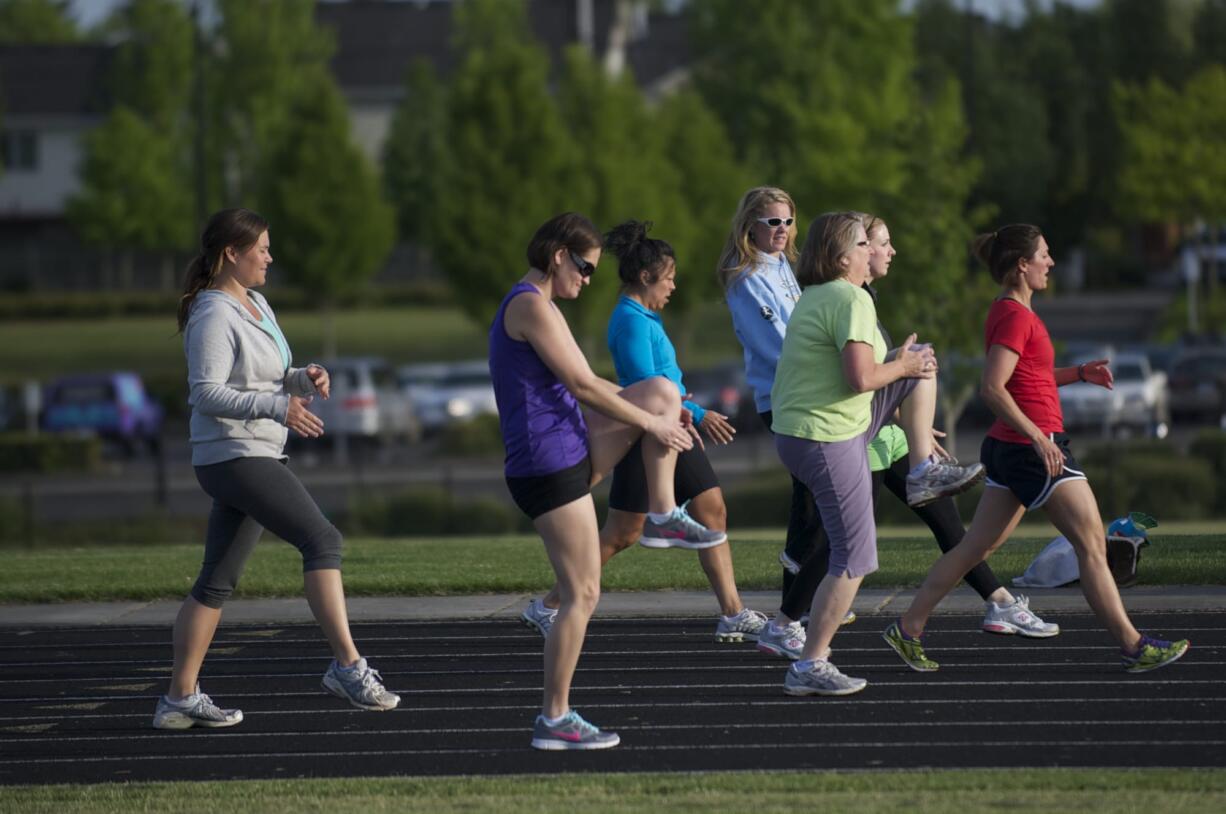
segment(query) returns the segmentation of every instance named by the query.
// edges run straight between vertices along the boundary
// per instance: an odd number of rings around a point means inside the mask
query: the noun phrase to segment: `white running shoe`
[[[354,706],[362,709],[374,711],[387,711],[395,708],[401,700],[398,695],[387,690],[382,683],[380,674],[368,665],[365,658],[360,658],[352,668],[344,668],[334,659],[322,679],[323,688],[333,694],[348,701]]]
[[[157,704],[152,724],[156,729],[184,730],[197,726],[209,728],[220,728],[236,725],[243,720],[242,710],[219,708],[208,695],[200,692],[198,684],[194,693],[178,701],[173,701],[162,695]]]
[[[716,640],[720,642],[739,642],[747,640],[754,641],[758,640],[759,635],[768,623],[768,619],[765,614],[744,607],[739,613],[731,617],[721,616],[717,625]]]
[[[868,683],[866,679],[847,676],[839,671],[837,667],[825,659],[813,661],[809,670],[798,670],[797,665],[804,662],[793,663],[788,669],[784,684],[784,690],[786,694],[798,696],[811,695],[837,696],[853,694],[864,689]]]
[[[986,603],[986,611],[981,628],[986,632],[1006,635],[1019,634],[1026,637],[1041,638],[1053,637],[1059,634],[1060,630],[1057,624],[1045,622],[1030,610],[1028,597],[1019,594],[1011,605],[998,605],[993,602]]]

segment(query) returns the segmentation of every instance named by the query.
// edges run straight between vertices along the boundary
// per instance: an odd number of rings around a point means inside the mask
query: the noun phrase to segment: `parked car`
[[[1177,418],[1220,420],[1226,413],[1226,346],[1193,346],[1183,350],[1172,360],[1170,370],[1170,385],[1171,409]]]
[[[470,419],[479,415],[498,415],[491,375],[485,359],[450,363],[426,363],[406,365],[397,369],[397,381],[401,392],[412,406],[424,433],[437,432],[452,422]]]
[[[683,373],[683,383],[692,396],[692,401],[707,409],[714,410],[726,416],[738,432],[750,432],[765,428],[757,415],[752,389],[747,384],[742,364],[738,361],[731,361]]]
[[[163,419],[163,408],[148,396],[140,376],[133,372],[81,373],[61,378],[46,385],[39,425],[46,432],[75,432],[95,434],[104,439],[118,443],[126,452],[131,453],[141,444],[153,450],[160,435]]]
[[[1166,373],[1154,369],[1145,354],[1120,352],[1110,357],[1110,366],[1114,379],[1113,390],[1086,383],[1076,383],[1059,388],[1065,428],[1099,428],[1106,435],[1138,433],[1163,438],[1168,434],[1170,422],[1170,399]],[[1070,365],[1102,358],[1101,354],[1069,361]]]
[[[420,435],[419,426],[411,406],[403,396],[397,386],[392,368],[381,359],[370,357],[343,357],[320,363],[328,370],[331,383],[330,399],[314,398],[308,408],[325,422],[325,438],[341,435],[374,443],[389,439],[414,440]]]

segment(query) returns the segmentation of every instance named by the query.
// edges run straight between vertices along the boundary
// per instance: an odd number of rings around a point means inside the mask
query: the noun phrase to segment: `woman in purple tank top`
[[[660,528],[690,541],[708,541],[724,534],[707,530],[676,505],[673,487],[676,454],[693,446],[693,427],[683,424],[680,395],[676,386],[664,377],[652,377],[625,388],[595,376],[553,299],[576,299],[599,263],[603,237],[589,219],[573,212],[552,217],[536,231],[526,251],[530,268],[503,301],[490,328],[490,363],[506,454],[506,479],[514,501],[532,520],[545,545],[562,599],[544,645],[544,706],[534,725],[532,746],[546,750],[610,748],[620,742],[617,735],[592,726],[569,707],[569,688],[590,618],[599,599],[601,569],[598,524],[589,488],[609,472],[640,438],[649,485],[649,510]]]

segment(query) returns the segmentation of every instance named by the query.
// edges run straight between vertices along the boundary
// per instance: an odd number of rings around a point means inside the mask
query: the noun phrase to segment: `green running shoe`
[[[908,636],[902,631],[899,622],[894,622],[883,633],[883,638],[895,651],[911,669],[920,672],[932,672],[939,669],[939,664],[926,657],[923,648],[921,638],[913,638]]]
[[[1189,650],[1190,643],[1186,639],[1173,642],[1156,639],[1143,635],[1137,651],[1131,654],[1122,651],[1121,658],[1125,671],[1132,673],[1140,673],[1156,669],[1167,665],[1181,658]]]

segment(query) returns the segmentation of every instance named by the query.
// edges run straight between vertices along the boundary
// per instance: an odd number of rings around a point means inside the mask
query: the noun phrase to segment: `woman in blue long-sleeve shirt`
[[[623,292],[610,318],[607,339],[621,386],[626,386],[657,375],[674,382],[684,397],[686,393],[673,345],[666,334],[659,314],[675,289],[676,265],[673,251],[667,242],[647,237],[648,224],[631,221],[614,228],[605,237],[605,248],[617,256]],[[722,610],[715,637],[721,641],[755,641],[767,618],[761,613],[745,608],[737,591],[730,550],[725,540],[713,545],[694,545],[661,533],[647,514],[645,473],[637,444],[615,468],[609,499],[609,514],[600,536],[602,564],[637,541],[649,548],[683,547],[695,549]],[[675,472],[675,492],[678,502],[688,501],[688,512],[710,530],[726,530],[726,508],[720,484],[700,443],[678,455]],[[691,412],[694,431],[721,445],[732,441],[735,431],[725,416],[686,400],[683,405]],[[533,600],[524,614],[524,621],[539,630],[547,630],[557,600],[556,589],[542,600]]]

